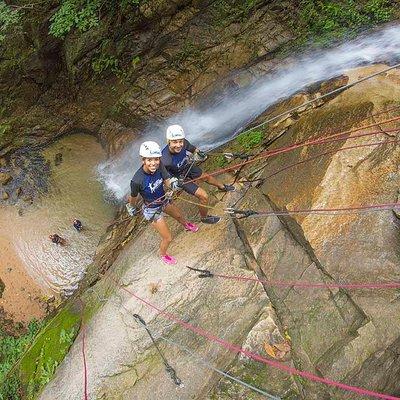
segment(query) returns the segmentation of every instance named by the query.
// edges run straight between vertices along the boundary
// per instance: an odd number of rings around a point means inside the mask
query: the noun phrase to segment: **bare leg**
[[[224,185],[216,180],[214,177],[207,174],[203,173],[200,177],[199,179],[205,182],[222,190],[224,189]]]
[[[208,196],[204,189],[203,190],[200,186],[193,195],[199,200],[202,205],[207,205],[208,203]],[[200,205],[198,206],[201,217],[205,217],[208,215],[208,211],[207,207],[203,207]]]
[[[159,233],[162,239],[160,245],[160,254],[161,256],[165,256],[167,254],[167,250],[172,240],[172,236],[167,224],[165,220],[165,218],[160,218],[159,220],[155,221],[152,222],[152,224]]]
[[[168,204],[164,209],[165,213],[166,213],[172,217],[176,220],[183,225],[185,225],[187,221],[186,220],[178,207],[173,204]]]

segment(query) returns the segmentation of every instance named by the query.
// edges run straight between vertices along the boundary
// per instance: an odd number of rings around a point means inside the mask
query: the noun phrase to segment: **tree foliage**
[[[342,1],[324,0],[315,1],[313,0],[300,0],[300,16],[301,28],[306,34],[323,41],[329,41],[333,38],[342,38],[346,35],[359,31],[361,28],[389,21],[394,11],[393,2],[389,0],[369,0],[362,2],[355,0],[340,0]]]
[[[8,31],[20,21],[21,16],[19,11],[8,6],[4,1],[0,1],[0,43],[4,40]]]
[[[61,4],[58,10],[50,19],[51,23],[50,28],[50,32],[53,36],[61,38],[68,34],[71,30],[76,29],[81,32],[83,32],[99,25],[102,13],[113,11],[127,12],[138,7],[138,5],[144,0],[118,0],[114,1],[102,0],[61,0]]]

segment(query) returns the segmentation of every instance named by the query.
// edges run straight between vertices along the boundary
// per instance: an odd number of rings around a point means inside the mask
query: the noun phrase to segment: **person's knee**
[[[196,195],[196,196],[200,201],[202,203],[207,203],[208,201],[208,196],[206,192],[201,192]]]
[[[172,242],[172,235],[170,234],[164,237],[163,238],[164,241],[169,244],[170,243]]]

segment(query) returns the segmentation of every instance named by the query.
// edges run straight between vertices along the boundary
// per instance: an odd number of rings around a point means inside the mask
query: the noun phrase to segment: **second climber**
[[[198,181],[204,181],[211,185],[217,187],[219,190],[227,192],[236,190],[233,185],[225,184],[221,183],[212,176],[204,173],[198,166],[193,164],[196,161],[202,161],[206,159],[206,154],[194,146],[186,139],[184,129],[179,125],[172,125],[167,128],[166,136],[167,144],[162,151],[162,163],[171,175],[181,180],[188,180],[187,184],[183,181],[180,185],[183,190],[197,198],[201,204],[199,208],[202,223],[214,224],[220,221],[220,217],[211,215],[208,215],[208,196],[205,190],[198,185]]]

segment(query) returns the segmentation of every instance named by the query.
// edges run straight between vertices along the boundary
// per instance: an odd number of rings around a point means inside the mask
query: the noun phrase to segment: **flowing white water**
[[[249,86],[219,100],[217,104],[211,104],[206,110],[186,109],[181,113],[166,120],[164,126],[155,128],[148,128],[142,135],[148,140],[156,140],[162,147],[165,142],[164,136],[166,128],[169,124],[178,123],[182,125],[187,133],[188,139],[196,145],[206,150],[216,147],[228,141],[251,121],[273,104],[286,98],[310,84],[337,76],[348,70],[357,66],[381,62],[400,57],[400,26],[392,26],[365,37],[364,36],[333,49],[314,53],[261,78]],[[132,142],[118,158],[111,159],[99,166],[99,174],[107,190],[118,199],[122,199],[128,192],[131,177],[140,164],[140,160],[138,156],[138,149],[143,139]]]

